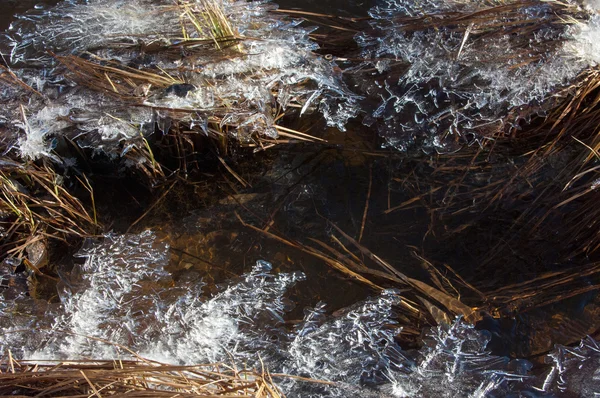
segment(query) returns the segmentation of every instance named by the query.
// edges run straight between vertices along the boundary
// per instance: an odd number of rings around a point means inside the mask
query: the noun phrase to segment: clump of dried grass
[[[234,397],[277,398],[284,397],[267,371],[257,372],[252,370],[240,369],[222,364],[211,364],[191,366],[168,365],[142,360],[86,361],[66,361],[58,363],[49,363],[37,361],[16,361],[11,357],[0,364],[0,394],[4,396],[69,397],[97,397],[116,396],[139,397]]]
[[[0,226],[3,232],[0,241],[0,259],[9,256],[21,259],[25,257],[26,249],[32,244],[41,240],[65,240],[76,237],[80,238],[94,234],[99,227],[94,200],[94,195],[92,187],[84,175],[79,178],[79,182],[84,190],[89,193],[91,204],[90,210],[62,184],[62,179],[53,168],[47,165],[38,166],[32,163],[19,163],[3,157],[0,161]]]

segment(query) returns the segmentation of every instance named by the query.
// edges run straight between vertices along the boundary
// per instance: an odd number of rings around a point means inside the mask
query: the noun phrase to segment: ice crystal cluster
[[[437,1],[383,0],[369,12],[373,18],[372,31],[359,34],[356,39],[363,51],[362,55],[379,71],[378,84],[379,105],[364,121],[369,125],[377,122],[381,134],[390,146],[404,150],[415,142],[444,153],[459,149],[456,142],[472,144],[482,137],[505,132],[508,126],[518,128],[520,121],[534,114],[543,114],[556,90],[570,84],[583,69],[597,64],[599,26],[595,12],[572,3],[538,2],[520,4],[514,9],[491,9],[488,1]],[[456,15],[462,15],[464,21],[461,29],[457,29]]]
[[[19,18],[4,35],[2,53],[15,74],[29,86],[41,93],[41,97],[29,91],[14,92],[14,87],[3,87],[1,121],[6,129],[21,136],[15,147],[25,159],[50,156],[56,144],[55,138],[65,136],[82,145],[96,146],[98,151],[121,157],[120,149],[131,143],[142,145],[139,137],[152,134],[156,125],[166,133],[174,120],[184,123],[189,130],[204,135],[209,133],[209,124],[235,126],[227,132],[244,143],[255,137],[278,137],[275,127],[277,115],[291,106],[301,108],[302,114],[319,108],[329,125],[341,129],[357,113],[356,98],[342,83],[341,74],[334,64],[314,54],[316,46],[309,38],[312,29],[299,27],[299,22],[272,12],[276,6],[264,1],[192,0],[176,3],[166,0],[93,0],[87,1],[67,0],[52,8],[34,10]],[[77,66],[69,74],[56,59],[71,56],[102,66],[116,67],[127,72],[150,72],[173,81],[172,87],[160,87],[123,78],[124,84],[134,91],[134,101],[122,101],[95,88],[89,79],[76,80]],[[236,36],[234,44],[220,44],[204,38],[216,35],[197,24],[215,4],[228,22]],[[103,83],[114,85],[108,72]],[[114,93],[123,94],[121,88],[114,86]],[[190,26],[198,28],[198,32],[192,32]]]
[[[561,394],[597,392],[599,384],[595,375],[600,368],[598,343],[588,337],[576,348],[559,347],[547,358],[551,368],[541,376],[533,376],[529,362],[496,356],[485,350],[491,335],[457,319],[455,323],[431,329],[420,351],[406,351],[395,342],[395,336],[401,329],[395,318],[395,309],[402,298],[398,292],[391,290],[342,310],[335,316],[328,315],[324,302],[306,309],[304,319],[293,328],[286,325],[286,315],[294,306],[286,296],[290,287],[305,280],[301,273],[272,273],[270,263],[259,261],[250,272],[228,282],[212,295],[204,294],[202,281],[183,281],[174,286],[167,270],[169,248],[150,231],[136,235],[109,235],[100,241],[89,241],[77,255],[80,260],[71,276],[64,279],[59,305],[44,304],[23,295],[7,296],[9,290],[4,290],[0,317],[3,333],[0,339],[0,349],[10,349],[15,357],[54,360],[82,358],[126,358],[132,355],[122,347],[128,347],[142,356],[166,363],[185,364],[222,362],[261,369],[264,364],[272,373],[284,373],[333,383],[308,383],[293,379],[278,380],[279,386],[290,396],[315,397],[405,397],[440,396],[498,397],[513,394]]]

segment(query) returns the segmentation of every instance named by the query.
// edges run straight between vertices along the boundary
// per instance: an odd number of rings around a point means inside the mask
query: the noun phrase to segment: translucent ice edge
[[[284,373],[335,382],[334,386],[299,382],[292,379],[276,380],[288,396],[317,397],[375,397],[468,396],[472,397],[505,396],[521,392],[534,396],[539,393],[559,394],[576,391],[598,391],[599,384],[594,375],[600,371],[600,349],[597,342],[586,338],[578,348],[558,347],[549,358],[550,368],[541,378],[530,375],[530,363],[492,355],[485,349],[491,334],[477,330],[458,319],[451,325],[430,329],[420,352],[403,351],[394,340],[395,334],[401,330],[395,319],[395,308],[402,298],[396,291],[389,291],[348,308],[336,317],[327,316],[324,302],[305,310],[304,319],[292,329],[285,327],[285,315],[292,307],[285,295],[291,286],[304,280],[302,273],[273,274],[269,263],[260,260],[249,273],[225,284],[217,294],[204,296],[201,282],[185,282],[175,288],[165,267],[168,261],[168,246],[157,240],[153,233],[145,232],[137,235],[108,235],[101,241],[89,242],[77,256],[83,261],[66,281],[59,306],[48,308],[44,316],[39,317],[39,303],[24,296],[12,301],[1,300],[0,324],[4,332],[0,337],[0,348],[20,358],[58,360],[85,358],[126,358],[131,355],[115,344],[126,346],[145,357],[166,363],[185,364],[225,362],[260,369],[263,363],[274,373]]]

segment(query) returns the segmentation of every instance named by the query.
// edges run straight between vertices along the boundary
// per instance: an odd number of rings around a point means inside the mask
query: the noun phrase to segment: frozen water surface
[[[333,382],[331,386],[322,384],[314,385],[288,379],[278,383],[288,396],[331,397],[375,396],[380,397],[458,396],[488,397],[524,394],[528,396],[559,396],[564,393],[599,391],[595,374],[600,370],[598,343],[588,337],[577,348],[558,347],[548,358],[549,368],[544,375],[532,375],[529,362],[495,356],[485,349],[491,335],[457,319],[452,325],[440,326],[429,331],[421,351],[403,350],[393,338],[402,329],[395,318],[395,308],[403,298],[398,292],[391,290],[347,308],[334,316],[328,314],[325,303],[306,309],[303,321],[293,327],[286,326],[286,314],[294,307],[285,294],[292,285],[305,282],[302,273],[273,273],[269,263],[260,260],[249,273],[228,282],[212,295],[204,294],[202,282],[184,282],[173,288],[170,274],[165,269],[169,257],[168,247],[148,231],[137,235],[109,235],[99,241],[89,241],[77,255],[82,261],[63,288],[60,305],[41,307],[25,296],[3,301],[0,319],[5,331],[0,340],[3,349],[10,348],[17,357],[54,360],[81,358],[125,358],[132,355],[120,347],[125,346],[146,357],[166,363],[191,364],[221,361],[260,369],[263,363],[274,373],[284,373]],[[39,308],[19,315],[19,308]]]
[[[597,64],[598,23],[595,11],[588,14],[574,2],[560,5],[569,8],[570,15],[579,15],[581,19],[576,21],[571,17],[556,20],[558,2],[525,3],[509,11],[499,12],[457,30],[455,22],[449,25],[443,22],[461,14],[468,17],[489,8],[491,3],[478,1],[451,2],[431,0],[420,2],[400,0],[384,0],[369,12],[374,19],[372,32],[358,34],[356,40],[363,50],[363,56],[373,64],[382,76],[380,105],[366,121],[369,125],[379,119],[381,133],[389,145],[399,149],[405,149],[416,142],[441,152],[451,152],[457,149],[453,142],[459,141],[472,143],[476,138],[504,132],[507,126],[517,126],[520,120],[537,113],[543,114],[546,105],[557,90],[572,82],[584,68]],[[523,23],[529,21],[532,32],[509,28],[514,24]],[[390,68],[406,69],[393,77],[385,77]],[[484,29],[495,24],[496,33],[491,34]]]
[[[120,156],[118,147],[130,145],[144,146],[140,137],[152,134],[156,124],[167,134],[173,112],[177,112],[177,119],[199,134],[209,134],[210,124],[213,132],[224,126],[236,126],[228,132],[241,142],[250,142],[254,136],[277,137],[276,118],[279,113],[297,106],[302,114],[319,109],[329,125],[343,130],[348,120],[356,115],[358,97],[347,89],[335,64],[314,54],[316,45],[308,38],[313,29],[298,26],[300,22],[272,12],[276,6],[266,2],[220,1],[220,6],[239,41],[234,45],[215,45],[210,38],[213,33],[199,29],[196,33],[190,29],[192,14],[198,17],[206,11],[204,2],[189,1],[176,6],[170,1],[75,0],[62,2],[56,7],[31,11],[14,23],[5,35],[3,54],[18,77],[42,94],[43,99],[26,92],[28,99],[19,101],[19,95],[5,95],[2,116],[5,126],[20,136],[15,146],[24,158],[34,159],[51,156],[57,137],[67,137],[84,146],[91,140],[97,149],[114,157]],[[173,83],[169,88],[140,83],[124,102],[95,88],[88,77],[77,80],[78,65],[68,73],[55,56],[77,56],[83,62],[157,74]],[[114,83],[108,75],[103,83]],[[195,45],[188,44],[194,40],[201,40]],[[71,58],[61,58],[63,64]]]

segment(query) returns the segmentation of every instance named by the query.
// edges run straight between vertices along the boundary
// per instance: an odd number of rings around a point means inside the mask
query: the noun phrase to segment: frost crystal
[[[479,1],[451,2],[432,0],[421,2],[398,0],[386,0],[371,10],[373,32],[359,34],[356,39],[363,50],[363,55],[386,77],[387,68],[382,68],[380,59],[394,59],[401,62],[392,78],[387,78],[380,93],[382,100],[371,116],[379,120],[380,132],[390,146],[402,149],[415,143],[443,152],[453,152],[459,143],[472,143],[475,137],[503,133],[506,126],[517,125],[519,120],[544,111],[544,107],[555,91],[569,83],[586,67],[597,64],[597,38],[600,33],[597,15],[588,16],[587,22],[577,21],[571,16],[583,12],[576,5],[562,4],[562,11],[552,2],[527,3],[510,11],[492,11],[488,18],[457,30],[455,23],[448,25],[443,22],[460,13],[470,16],[489,9],[488,3]],[[525,20],[537,21],[531,32],[523,33],[517,29],[501,28],[497,26]],[[432,14],[422,22],[406,19]],[[556,20],[556,15],[561,12],[569,14]],[[497,23],[486,29],[488,23]]]
[[[359,98],[347,89],[335,64],[315,54],[317,47],[308,36],[313,31],[299,26],[300,22],[270,11],[277,7],[266,2],[223,0],[217,3],[237,36],[234,45],[214,45],[210,32],[191,32],[188,17],[206,18],[206,3],[191,1],[174,3],[169,0],[92,0],[83,2],[73,0],[63,2],[54,8],[34,10],[23,16],[7,31],[3,52],[10,59],[10,66],[19,78],[42,93],[46,99],[32,98],[25,108],[30,123],[22,122],[16,94],[5,91],[3,117],[14,130],[19,129],[23,135],[18,144],[22,156],[33,159],[51,154],[53,138],[68,137],[82,146],[96,146],[96,151],[104,151],[114,157],[121,155],[118,149],[130,145],[144,146],[139,136],[153,134],[155,122],[164,133],[174,119],[203,135],[211,132],[222,135],[221,128],[242,142],[249,142],[256,136],[278,137],[275,127],[280,112],[296,107],[306,114],[319,108],[328,125],[343,130],[348,120],[357,114]],[[100,81],[91,81],[89,75],[80,76],[81,64],[69,67],[73,59],[100,68],[108,66],[112,69],[94,72]],[[159,76],[163,83],[139,82],[132,78],[136,73],[148,73]],[[110,75],[115,68],[129,74],[119,82]],[[122,90],[132,90],[127,97]]]
[[[392,383],[389,389],[394,396],[399,397],[434,396],[446,397],[465,396],[474,397],[505,396],[516,387],[523,387],[522,382],[528,379],[527,373],[531,367],[528,362],[516,360],[511,361],[507,358],[495,356],[485,350],[490,338],[486,333],[475,330],[472,325],[466,324],[459,319],[452,326],[440,326],[432,330],[425,342],[425,346],[420,353],[421,357],[417,365],[408,372],[390,372],[389,377]]]
[[[578,347],[573,347],[557,346],[553,352],[549,355],[548,360],[552,366],[545,379],[541,389],[548,392],[569,394],[569,396],[594,397],[600,395],[600,344],[595,340],[590,337],[586,337],[581,342]]]
[[[305,279],[301,273],[272,273],[270,264],[260,260],[250,272],[228,282],[214,295],[204,295],[202,282],[180,281],[175,288],[166,269],[169,248],[150,231],[136,235],[109,235],[100,241],[89,241],[77,256],[83,261],[64,282],[60,305],[44,304],[11,289],[0,290],[0,326],[4,329],[0,339],[0,349],[9,349],[16,358],[58,360],[84,358],[128,358],[132,354],[121,347],[128,347],[142,356],[166,363],[187,364],[223,362],[237,366],[259,369],[264,365],[273,373],[283,373],[331,382],[314,384],[286,378],[276,380],[287,396],[309,397],[412,397],[433,396],[446,397],[465,396],[472,397],[535,396],[540,391],[591,396],[600,389],[596,374],[600,368],[600,349],[596,341],[588,337],[576,348],[558,346],[549,358],[552,368],[540,377],[531,374],[531,365],[526,361],[496,356],[485,350],[491,336],[458,319],[451,325],[440,326],[430,330],[421,350],[404,351],[396,342],[394,337],[402,330],[396,320],[395,309],[402,299],[397,291],[386,291],[328,317],[324,302],[305,311],[304,319],[293,328],[287,328],[285,316],[292,306],[285,296],[289,287]]]
[[[63,119],[69,114],[69,108],[62,106],[46,106],[36,113],[18,124],[25,132],[25,136],[19,139],[19,149],[22,157],[34,160],[42,156],[52,157],[51,153],[52,145],[47,143],[47,138],[51,135],[64,129],[70,124]]]

